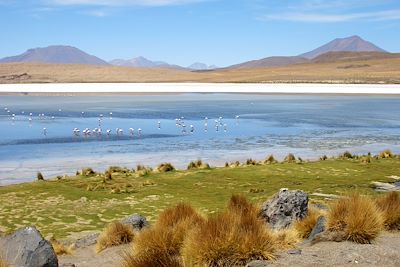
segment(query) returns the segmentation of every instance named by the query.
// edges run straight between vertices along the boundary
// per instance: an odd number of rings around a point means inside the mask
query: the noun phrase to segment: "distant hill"
[[[375,60],[381,60],[393,58],[400,58],[400,54],[398,53],[375,52],[355,52],[343,51],[340,51],[336,52],[330,52],[320,55],[310,61],[313,63],[327,63],[345,61],[354,61]]]
[[[330,52],[340,51],[359,52],[364,52],[368,51],[377,52],[386,52],[386,51],[371,43],[362,39],[361,37],[357,36],[353,36],[345,38],[338,38],[328,43],[309,52],[298,55],[304,58],[312,59],[322,54]]]
[[[264,68],[279,67],[291,65],[295,64],[299,64],[308,62],[308,59],[300,57],[292,56],[284,57],[286,56],[275,56],[273,57],[269,57],[258,60],[254,60],[230,66],[229,69],[236,69],[257,68]]]
[[[194,63],[187,67],[188,69],[195,70],[210,70],[217,69],[218,67],[214,65],[208,65],[204,63],[199,62],[195,62],[197,63]]]
[[[0,63],[23,62],[37,62],[59,64],[78,64],[101,65],[108,65],[107,62],[97,57],[88,54],[74,47],[70,46],[50,46],[43,48],[36,48],[27,50],[25,53],[18,55],[4,58],[0,59]]]
[[[182,67],[177,65],[169,64],[165,62],[161,61],[152,61],[144,57],[140,56],[129,60],[120,59],[116,59],[109,62],[111,65],[118,66],[128,67],[139,68],[159,68],[178,69],[186,69]]]

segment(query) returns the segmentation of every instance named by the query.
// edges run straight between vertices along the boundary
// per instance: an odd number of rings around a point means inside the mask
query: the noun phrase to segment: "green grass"
[[[232,194],[242,194],[254,202],[262,202],[283,187],[303,190],[309,193],[341,194],[357,191],[362,194],[379,195],[370,186],[371,181],[387,182],[392,181],[388,176],[395,175],[400,176],[400,158],[395,158],[374,160],[367,164],[358,159],[336,159],[298,164],[281,163],[277,164],[220,168],[205,170],[176,171],[164,173],[154,173],[141,177],[133,172],[125,173],[113,173],[112,180],[104,180],[104,174],[99,174],[88,177],[79,176],[58,180],[37,181],[29,183],[0,187],[0,232],[9,232],[26,225],[34,225],[45,235],[52,234],[58,238],[64,238],[71,234],[83,231],[100,231],[107,223],[134,213],[142,214],[154,222],[161,210],[182,201],[189,203],[206,214],[214,213],[223,209]],[[320,197],[311,196],[312,201],[320,202],[324,200]]]

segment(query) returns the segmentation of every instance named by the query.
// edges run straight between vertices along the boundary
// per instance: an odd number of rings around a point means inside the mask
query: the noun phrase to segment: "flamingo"
[[[134,134],[134,129],[133,128],[129,128],[130,135],[133,136]]]
[[[161,127],[161,121],[158,121],[158,128],[160,131]]]
[[[113,113],[111,112],[109,113],[110,117],[110,121],[112,118]]]
[[[193,133],[194,131],[194,126],[192,125],[190,125],[190,132]]]
[[[47,129],[45,128],[43,128],[43,135],[46,136],[47,136]]]
[[[106,132],[108,136],[111,135],[111,130],[109,129],[107,129]]]
[[[118,132],[120,135],[123,135],[123,129],[119,129]]]
[[[227,132],[227,124],[224,124],[224,132]]]
[[[142,133],[142,129],[140,128],[139,127],[138,132],[138,133],[140,137]]]

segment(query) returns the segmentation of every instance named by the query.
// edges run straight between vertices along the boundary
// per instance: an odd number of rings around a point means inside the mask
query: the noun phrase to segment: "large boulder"
[[[142,216],[137,214],[133,214],[120,221],[124,224],[130,225],[132,226],[134,230],[138,230],[139,231],[144,227],[148,226],[148,223],[145,217]]]
[[[261,216],[275,229],[279,230],[287,227],[291,225],[291,223],[306,216],[308,211],[308,196],[305,192],[297,190],[298,191],[291,191],[285,188],[280,190],[277,194],[267,201],[262,205]]]
[[[8,263],[12,266],[21,267],[58,267],[58,260],[51,244],[43,238],[39,231],[34,227],[24,227],[26,228],[21,228],[12,234],[2,238],[0,238],[0,251],[2,251],[6,261]]]

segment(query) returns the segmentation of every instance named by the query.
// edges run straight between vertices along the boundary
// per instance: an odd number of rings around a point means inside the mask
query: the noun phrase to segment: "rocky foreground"
[[[305,238],[289,248],[276,252],[272,260],[249,260],[245,263],[236,266],[260,267],[272,265],[279,266],[348,266],[352,265],[369,266],[400,266],[400,232],[381,232],[377,238],[370,236],[371,240],[365,240],[364,244],[359,244],[338,238],[338,234],[328,227],[330,218],[322,214],[313,223],[311,232]],[[57,256],[55,250],[50,242],[44,239],[38,230],[34,227],[24,227],[11,234],[0,238],[0,252],[6,266],[50,267],[61,266],[68,267],[103,266],[120,266],[124,256],[132,250],[132,244],[110,244],[110,247],[105,247],[99,252],[98,245],[102,235],[94,233],[74,240],[64,241],[64,244],[74,245],[74,251],[70,254]],[[287,189],[282,189],[262,205],[259,216],[264,219],[269,228],[278,231],[287,229],[297,222],[305,219],[310,212],[307,194],[302,191],[291,191]],[[151,228],[145,218],[139,215],[132,215],[121,221],[122,224],[127,225],[139,234],[144,229]],[[328,207],[321,205],[312,205],[312,208],[326,211]],[[236,204],[243,205],[244,198],[237,197]],[[333,242],[333,240],[343,242]]]

